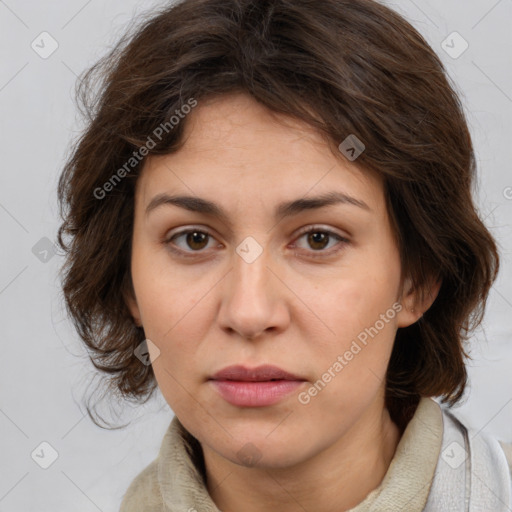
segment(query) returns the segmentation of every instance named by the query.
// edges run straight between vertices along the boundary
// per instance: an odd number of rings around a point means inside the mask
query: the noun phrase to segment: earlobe
[[[435,300],[439,292],[443,279],[431,280],[431,284],[426,286],[425,292],[422,296],[413,289],[411,284],[411,280],[407,277],[403,289],[407,290],[404,294],[403,292],[401,301],[402,309],[397,316],[397,327],[406,327],[411,325],[420,319],[423,315],[431,306]]]
[[[142,326],[142,322],[140,317],[140,313],[137,305],[134,300],[133,302],[128,303],[128,307],[132,315],[134,322],[137,327],[141,327]]]
[[[142,325],[141,317],[139,308],[136,299],[135,299],[133,287],[131,287],[128,290],[125,285],[123,293],[124,300],[133,318],[134,322],[137,327],[141,327]]]

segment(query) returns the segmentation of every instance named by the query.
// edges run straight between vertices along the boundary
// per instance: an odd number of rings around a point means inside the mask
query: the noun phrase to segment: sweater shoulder
[[[512,443],[499,440],[498,438],[486,433],[480,433],[479,436],[480,441],[487,445],[487,449],[497,454],[496,450],[503,452],[505,458],[506,464],[505,466],[508,470],[512,486]],[[479,432],[471,425],[465,423],[448,409],[443,408],[443,414],[447,416],[459,426],[459,428],[465,429],[466,431],[478,434]]]
[[[158,459],[156,459],[148,465],[133,479],[125,493],[122,500],[119,512],[165,512],[158,479]]]
[[[512,479],[512,443],[508,443],[501,441],[499,441],[500,444],[505,454],[509,468],[510,474]]]

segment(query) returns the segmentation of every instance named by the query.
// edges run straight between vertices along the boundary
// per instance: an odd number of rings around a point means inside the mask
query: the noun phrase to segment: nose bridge
[[[245,338],[253,338],[266,329],[277,327],[280,321],[277,300],[276,280],[272,273],[267,266],[272,267],[272,256],[269,251],[261,245],[252,237],[247,237],[236,248],[233,258],[232,270],[229,274],[229,285],[226,286],[219,315],[219,320],[223,327],[236,331]]]
[[[250,236],[244,239],[236,248],[236,253],[238,257],[234,257],[234,264],[240,278],[246,280],[248,284],[258,286],[262,284],[264,280],[268,280],[268,265],[271,264],[272,256],[267,243],[265,248],[254,238]]]
[[[267,267],[270,262],[270,253],[268,249],[264,249],[253,237],[247,237],[236,247],[236,253],[233,257],[232,295],[231,298],[239,309],[241,307],[247,310],[244,314],[249,318],[249,312],[253,311],[251,316],[257,316],[262,314],[270,299],[269,281],[270,273]]]

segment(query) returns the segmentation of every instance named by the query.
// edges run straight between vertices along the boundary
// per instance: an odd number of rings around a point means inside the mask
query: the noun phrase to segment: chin
[[[234,436],[227,445],[218,446],[216,450],[220,455],[234,463],[244,467],[251,467],[265,469],[275,469],[286,468],[297,464],[304,460],[308,457],[308,448],[305,444],[304,440],[295,439],[291,437],[284,431],[279,435],[274,436],[275,432],[269,435],[271,429],[262,433],[260,431],[252,435],[248,432],[243,435]],[[297,451],[300,446],[301,452]]]

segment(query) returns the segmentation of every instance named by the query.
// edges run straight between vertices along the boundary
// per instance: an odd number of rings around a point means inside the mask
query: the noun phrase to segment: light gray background
[[[81,406],[81,396],[94,372],[65,314],[56,275],[63,259],[44,252],[54,240],[59,222],[56,198],[57,180],[72,140],[81,128],[73,98],[76,77],[109,49],[137,15],[158,3],[146,0],[58,0],[51,2],[0,0],[0,93],[1,153],[0,222],[1,230],[0,305],[2,345],[0,376],[0,421],[1,437],[0,512],[60,510],[117,512],[122,496],[132,479],[155,457],[172,414],[161,395],[142,408],[128,407],[124,419],[136,419],[127,429],[116,431],[104,431],[92,424]],[[512,244],[512,202],[511,143],[512,95],[511,36],[512,0],[453,1],[439,0],[405,0],[388,4],[406,16],[441,56],[461,95],[473,135],[479,166],[478,202],[481,214],[500,244],[503,268],[490,296],[484,324],[474,337],[467,400],[455,413],[473,427],[512,442],[512,266],[510,255]],[[58,452],[58,458],[47,470],[37,466],[30,454],[45,440]],[[457,59],[447,54],[441,44],[455,30],[469,43],[469,48]],[[31,48],[32,41],[40,42],[44,30],[60,45],[46,60]],[[447,40],[454,52],[461,48],[460,42]]]

